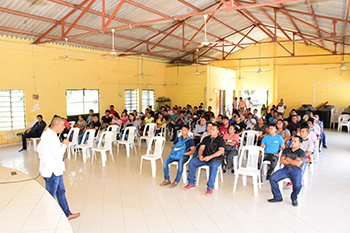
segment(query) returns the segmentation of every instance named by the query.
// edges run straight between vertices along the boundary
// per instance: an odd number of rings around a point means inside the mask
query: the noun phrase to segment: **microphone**
[[[63,137],[63,140],[68,138],[68,134],[66,133],[64,133],[62,139]]]

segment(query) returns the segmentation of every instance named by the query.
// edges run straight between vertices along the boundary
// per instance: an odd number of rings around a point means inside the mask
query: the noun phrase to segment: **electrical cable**
[[[40,171],[36,177],[22,180],[14,181],[4,182],[0,182],[0,184],[4,184],[17,183],[28,181],[35,180],[40,176]]]

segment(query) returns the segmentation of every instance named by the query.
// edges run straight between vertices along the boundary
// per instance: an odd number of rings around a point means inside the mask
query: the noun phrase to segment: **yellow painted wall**
[[[139,58],[125,58],[121,57],[103,58],[100,56],[104,52],[77,48],[69,47],[69,56],[86,59],[84,62],[53,60],[65,54],[65,47],[61,46],[49,44],[39,45],[31,45],[31,41],[0,37],[0,71],[1,83],[0,89],[23,89],[25,92],[27,125],[31,126],[35,121],[36,114],[42,114],[45,121],[49,121],[55,113],[66,117],[66,89],[99,89],[100,99],[100,112],[108,109],[110,104],[114,104],[118,111],[122,111],[124,107],[124,88],[139,89],[140,97],[139,105],[141,109],[141,90],[146,88],[146,84],[151,83],[148,89],[154,89],[156,93],[156,98],[165,95],[163,86],[165,75],[165,64],[160,62],[147,59],[144,60],[144,73],[153,75],[142,78],[134,75],[141,72],[141,63]],[[20,140],[14,136],[14,132],[0,132],[2,144]],[[32,99],[32,94],[39,94],[39,101]],[[39,104],[40,110],[34,110],[34,104]],[[122,97],[117,96],[120,91],[122,93]]]
[[[251,89],[269,89],[269,105],[277,104],[280,98],[283,98],[289,110],[293,108],[298,108],[303,104],[313,104],[314,96],[314,84],[331,84],[326,86],[316,85],[315,92],[315,107],[323,102],[327,101],[336,107],[347,108],[350,103],[349,91],[350,83],[350,68],[341,74],[339,69],[326,70],[325,68],[340,66],[341,55],[335,56],[311,57],[293,57],[285,58],[265,59],[261,60],[262,70],[275,69],[274,71],[257,74],[258,66],[258,60],[241,60],[242,68],[241,76],[245,78],[241,80],[236,79],[237,91],[237,97],[240,90]],[[276,56],[288,56],[287,52],[277,44],[261,44],[261,57]],[[307,46],[302,43],[296,43],[295,51],[297,55],[330,54],[330,53],[314,46]],[[228,59],[232,58],[259,57],[259,45],[252,45],[229,56]],[[239,60],[216,61],[211,65],[237,70],[237,79],[239,75],[238,69],[239,65]],[[282,43],[285,47],[292,51],[292,43]],[[345,62],[350,60],[350,56],[345,56]],[[334,85],[332,84],[349,84],[347,85]]]

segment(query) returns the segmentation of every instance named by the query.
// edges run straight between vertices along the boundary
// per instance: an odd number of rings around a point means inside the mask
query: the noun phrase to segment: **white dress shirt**
[[[62,175],[65,170],[65,165],[63,160],[63,156],[67,147],[67,146],[61,143],[56,133],[49,128],[43,132],[40,142],[38,145],[37,152],[39,153],[40,165],[39,170],[42,176],[46,178],[50,178],[53,172],[57,176]]]

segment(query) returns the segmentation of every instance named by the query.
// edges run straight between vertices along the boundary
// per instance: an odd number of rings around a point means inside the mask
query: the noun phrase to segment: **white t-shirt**
[[[279,106],[278,104],[277,108],[277,112],[282,113],[284,113],[285,109],[285,104],[281,105],[283,106]]]
[[[252,128],[254,127],[253,123],[256,124],[256,121],[253,117],[250,122],[248,118],[247,121],[245,123],[247,128],[253,129]]]
[[[251,101],[247,101],[246,105],[247,103],[247,108],[252,108],[252,102]]]

